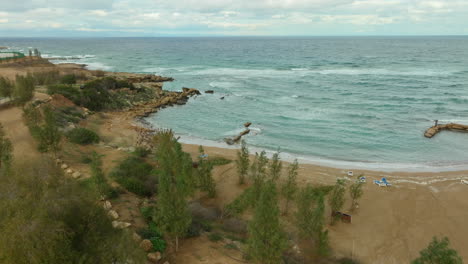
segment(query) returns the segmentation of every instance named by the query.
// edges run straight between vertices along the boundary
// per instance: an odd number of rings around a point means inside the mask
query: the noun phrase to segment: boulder
[[[247,123],[244,123],[244,127],[248,128],[248,126],[249,128],[252,123],[250,122],[245,122]]]
[[[147,259],[152,263],[157,263],[161,258],[161,253],[159,252],[154,252],[152,253],[148,253],[147,255]]]
[[[117,221],[112,221],[112,226],[117,229],[124,229],[130,227],[131,225],[130,223]]]
[[[77,179],[81,177],[81,173],[77,171],[73,173],[72,176],[74,179]]]
[[[118,219],[119,217],[118,213],[114,210],[109,210],[108,213],[108,215],[112,217],[114,219]]]
[[[68,168],[68,165],[64,163],[64,164],[61,165],[61,168],[64,169],[64,170]]]
[[[66,170],[66,173],[69,174],[73,174],[74,171],[73,170],[69,168],[69,169]]]
[[[56,159],[55,161],[57,165],[61,164],[63,161],[60,159]]]
[[[139,245],[144,251],[148,252],[152,250],[153,249],[153,245],[151,241],[147,239],[145,239],[141,241]]]
[[[214,91],[212,90],[206,90],[205,93],[208,94],[214,94]]]
[[[112,205],[110,201],[105,201],[103,205],[103,208],[106,210],[110,210],[112,207]]]

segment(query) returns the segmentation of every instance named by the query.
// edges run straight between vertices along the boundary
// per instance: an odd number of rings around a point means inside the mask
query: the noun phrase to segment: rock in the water
[[[127,228],[131,226],[131,224],[126,222],[112,221],[112,226],[117,229],[123,229]]]
[[[61,168],[64,169],[64,170],[68,168],[68,165],[64,163],[64,164],[61,165]]]
[[[147,254],[147,258],[150,262],[155,263],[157,263],[161,258],[161,253],[159,252],[155,252],[153,253],[149,253]]]
[[[152,250],[153,248],[152,242],[150,240],[146,239],[145,239],[141,241],[140,246],[144,251],[148,252]]]
[[[110,210],[112,207],[112,205],[110,201],[105,201],[103,205],[103,208],[106,210]]]
[[[108,213],[108,215],[112,217],[114,219],[118,219],[119,217],[118,213],[114,210],[109,210]]]
[[[250,122],[246,122],[245,124],[244,122],[244,127],[248,128],[252,123]]]
[[[206,90],[205,93],[208,94],[214,94],[214,91],[212,90]]]
[[[77,171],[73,173],[72,176],[74,179],[77,179],[81,177],[81,173]]]

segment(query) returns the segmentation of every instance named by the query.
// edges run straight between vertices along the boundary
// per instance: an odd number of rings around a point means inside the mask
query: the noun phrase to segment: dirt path
[[[11,140],[14,148],[14,155],[15,159],[20,160],[28,160],[35,159],[39,158],[41,154],[37,151],[36,144],[29,131],[29,130],[24,123],[22,117],[22,110],[17,107],[11,107],[4,109],[0,110],[0,123],[2,124],[7,137]]]

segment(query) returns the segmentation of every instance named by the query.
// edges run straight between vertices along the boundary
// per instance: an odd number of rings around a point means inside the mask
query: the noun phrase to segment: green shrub
[[[147,148],[143,147],[137,147],[133,153],[134,154],[139,157],[142,158],[144,158],[148,156],[151,152],[152,151]]]
[[[217,242],[223,240],[223,239],[222,235],[216,232],[212,233],[211,232],[208,236],[209,240],[213,242]]]
[[[47,93],[51,95],[56,94],[60,94],[72,101],[74,103],[78,105],[81,103],[81,94],[79,90],[70,85],[62,84],[57,84],[55,85],[48,85],[47,88]]]
[[[144,161],[143,159],[135,156],[130,156],[121,162],[111,173],[111,175],[115,180],[129,191],[141,196],[151,196],[156,192],[157,177],[154,170],[153,171],[153,166]]]
[[[156,251],[163,252],[166,248],[167,246],[162,234],[157,227],[155,222],[151,221],[148,225],[148,228],[144,229],[137,230],[137,232],[143,239],[147,239],[151,241],[153,245],[153,250]]]
[[[166,243],[164,239],[160,237],[154,237],[149,239],[152,243],[154,252],[155,251],[164,252],[166,248]]]
[[[155,208],[151,206],[147,206],[149,207],[142,207],[140,210],[140,211],[142,215],[145,219],[147,221],[152,221],[155,213]]]
[[[83,145],[97,143],[101,140],[100,139],[97,133],[88,129],[84,128],[75,128],[67,133],[66,135],[69,140],[73,143]]]
[[[194,218],[192,218],[192,221],[190,226],[189,227],[185,236],[187,238],[197,237],[200,236],[201,232],[208,232],[212,231],[212,227],[211,223],[208,222],[200,219]]]
[[[76,84],[76,76],[73,74],[69,74],[62,76],[60,79],[60,83],[65,84]]]
[[[48,71],[46,72],[36,72],[32,73],[32,78],[33,76],[35,85],[46,85],[53,84],[57,83],[60,78],[59,73],[58,71]]]

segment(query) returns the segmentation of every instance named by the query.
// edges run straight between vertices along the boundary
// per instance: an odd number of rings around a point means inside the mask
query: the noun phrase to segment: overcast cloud
[[[168,1],[158,0],[25,0],[21,1],[7,0],[0,0],[0,36],[151,36],[172,35],[176,36],[197,35],[370,35],[453,35],[468,34],[468,1],[464,0],[427,1],[419,0],[172,0]]]

